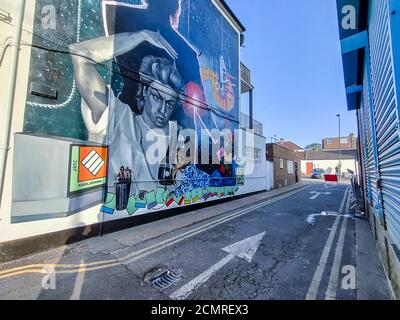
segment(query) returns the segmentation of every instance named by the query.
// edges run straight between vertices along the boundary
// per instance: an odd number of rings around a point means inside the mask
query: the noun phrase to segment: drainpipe
[[[1,207],[5,175],[7,158],[9,147],[10,132],[12,120],[13,107],[17,73],[18,69],[18,64],[20,45],[24,16],[26,0],[18,0],[17,6],[16,21],[13,39],[11,46],[10,76],[8,94],[4,111],[4,125],[1,129],[0,144],[0,207]]]
[[[249,125],[249,129],[254,129],[254,118],[253,101],[253,89],[251,89],[249,93]]]

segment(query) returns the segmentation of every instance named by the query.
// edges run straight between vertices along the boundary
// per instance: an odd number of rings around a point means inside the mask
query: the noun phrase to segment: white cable
[[[3,41],[3,42],[0,48],[0,66],[1,66],[3,59],[5,55],[7,48],[13,44],[13,38],[10,36]]]

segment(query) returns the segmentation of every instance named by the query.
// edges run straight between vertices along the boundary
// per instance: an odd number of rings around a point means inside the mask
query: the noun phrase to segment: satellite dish
[[[243,47],[244,45],[245,37],[243,33],[241,34],[240,35],[240,46]]]

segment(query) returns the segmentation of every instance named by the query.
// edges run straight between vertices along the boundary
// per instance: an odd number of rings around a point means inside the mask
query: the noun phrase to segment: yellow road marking
[[[158,243],[130,254],[120,259],[115,259],[96,262],[85,264],[34,264],[0,271],[0,279],[8,278],[20,275],[32,273],[45,273],[44,267],[56,269],[58,268],[70,270],[56,270],[56,274],[66,274],[79,273],[98,270],[122,265],[123,263],[132,262],[142,257],[156,252],[162,249],[162,246],[169,246],[177,243],[189,237],[200,233],[241,216],[268,204],[273,203],[293,195],[308,188],[308,186],[300,188],[288,193],[257,204],[246,209],[242,209],[236,212],[223,216],[216,220],[190,230],[189,231],[174,237],[165,240],[161,243]]]

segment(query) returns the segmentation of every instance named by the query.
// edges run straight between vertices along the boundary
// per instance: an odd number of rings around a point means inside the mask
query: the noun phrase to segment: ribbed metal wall
[[[365,179],[367,196],[373,207],[377,202],[377,196],[373,197],[373,192],[372,188],[374,183],[374,194],[377,195],[376,184],[375,163],[372,132],[371,117],[370,107],[371,107],[370,101],[369,82],[368,73],[369,69],[365,65],[364,78],[364,86],[363,101],[361,109],[361,133],[363,138],[362,140],[362,147],[364,159],[363,167],[365,175]]]
[[[373,0],[371,6],[369,28],[369,34],[371,66],[371,79],[373,98],[373,103],[376,133],[376,142],[378,153],[380,176],[382,183],[382,205],[388,231],[395,243],[400,247],[400,144],[398,126],[399,124],[397,110],[397,106],[390,32],[390,25],[388,4],[388,0]]]

